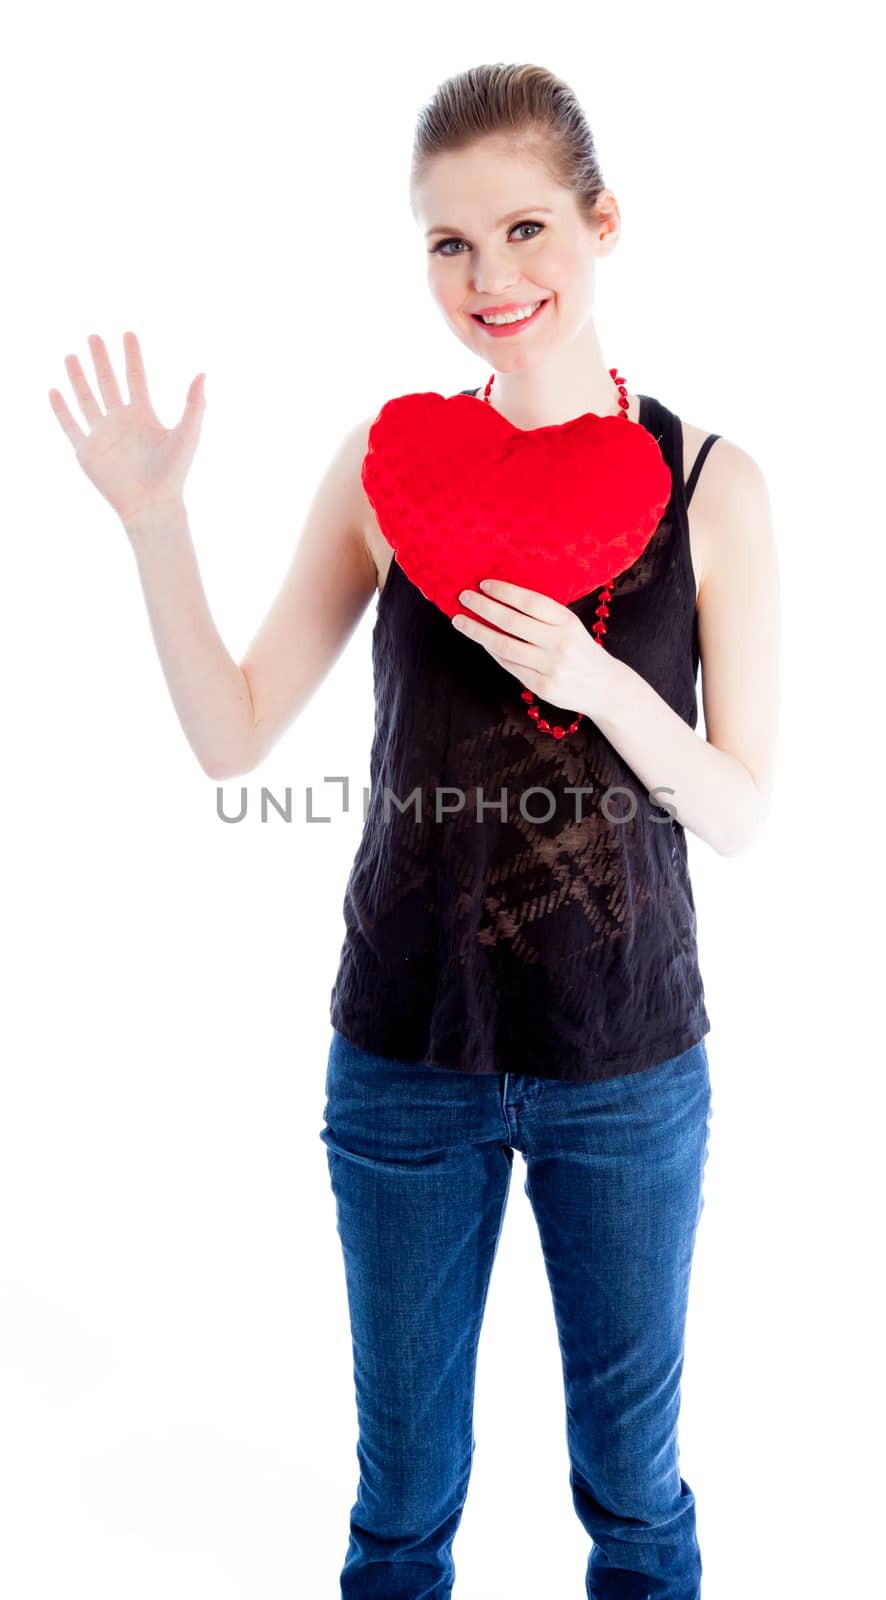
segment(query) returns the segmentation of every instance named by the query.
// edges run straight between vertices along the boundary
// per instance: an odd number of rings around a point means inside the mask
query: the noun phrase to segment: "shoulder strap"
[[[672,416],[655,397],[638,392],[641,424],[645,425],[661,448],[662,454],[670,467],[670,455],[672,451]]]
[[[713,432],[707,436],[699,450],[687,481],[685,496],[687,507],[694,491],[702,465],[713,443],[721,436]]]

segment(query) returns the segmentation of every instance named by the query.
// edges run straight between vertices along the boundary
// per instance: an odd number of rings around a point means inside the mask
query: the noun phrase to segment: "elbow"
[[[253,759],[242,756],[238,759],[217,760],[211,759],[200,759],[201,768],[207,777],[217,782],[228,781],[237,777],[243,776],[252,771],[258,763]]]
[[[241,667],[240,672],[246,691],[246,718],[238,717],[236,727],[230,727],[231,737],[229,747],[213,754],[204,756],[197,752],[201,767],[206,776],[217,782],[225,781],[242,776],[254,770],[266,752],[260,747],[257,733],[255,701],[247,673]],[[243,726],[244,719],[247,725]]]
[[[240,735],[227,746],[208,752],[195,751],[202,769],[206,776],[217,782],[229,780],[246,775],[258,766],[267,752],[267,745],[259,742],[254,725],[247,730],[240,730]]]
[[[756,835],[749,832],[730,835],[728,839],[722,840],[716,844],[717,853],[722,857],[733,857],[741,854],[748,849]]]
[[[715,846],[719,855],[726,857],[732,857],[742,854],[756,841],[763,831],[769,810],[768,797],[764,798],[758,791],[756,804],[743,809],[740,815],[733,819],[730,831],[722,833]]]

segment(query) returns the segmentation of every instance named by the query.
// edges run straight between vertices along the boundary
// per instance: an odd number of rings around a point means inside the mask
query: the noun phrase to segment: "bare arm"
[[[769,811],[774,781],[780,709],[780,579],[768,487],[758,464],[748,453],[724,439],[714,445],[699,481],[697,509],[704,518],[706,559],[698,597],[699,638],[706,737],[702,738],[632,669],[612,658],[612,683],[606,706],[593,711],[601,730],[650,788],[666,784],[679,821],[725,856],[743,851],[758,834]]]
[[[370,418],[351,428],[332,457],[315,492],[287,572],[269,610],[239,664],[229,655],[211,615],[201,580],[183,501],[153,508],[124,522],[136,559],[155,642],[173,703],[188,741],[207,776],[223,780],[255,769],[301,712],[341,652],[376,589],[376,569],[364,537],[365,498],[359,476]]]
[[[173,429],[164,428],[152,406],[139,341],[129,330],[123,336],[128,401],[124,399],[103,340],[96,334],[88,336],[103,408],[90,386],[76,354],[65,357],[68,375],[88,429],[85,433],[58,389],[49,390],[49,402],[83,470],[119,515],[135,555],[155,642],[172,700],[189,743],[207,775],[218,779],[242,773],[257,766],[307,702],[339,654],[376,588],[375,565],[365,538],[371,509],[359,479],[371,418],[354,425],[337,448],[317,488],[284,582],[241,665],[232,659],[212,618],[201,580],[183,497],[185,480],[198,443],[205,403],[201,373],[190,385],[182,417]]]

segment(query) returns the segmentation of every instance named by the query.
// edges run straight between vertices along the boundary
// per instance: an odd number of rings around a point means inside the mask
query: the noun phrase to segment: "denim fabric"
[[[517,1149],[526,1161],[525,1189],[536,1219],[552,1296],[563,1366],[571,1492],[576,1513],[591,1539],[585,1583],[589,1600],[699,1600],[702,1568],[693,1491],[680,1473],[677,1433],[690,1269],[700,1215],[712,1107],[705,1041],[649,1070],[587,1083],[504,1074],[479,1076],[367,1053],[334,1029],[328,1062],[323,1130],[345,1270],[353,1348],[358,1427],[359,1480],[341,1581],[341,1600],[448,1600],[456,1576],[452,1547],[465,1502],[474,1451],[473,1406],[478,1341]]]

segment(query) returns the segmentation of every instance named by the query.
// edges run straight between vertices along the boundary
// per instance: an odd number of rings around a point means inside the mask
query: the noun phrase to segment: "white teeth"
[[[500,325],[526,319],[533,314],[543,302],[541,301],[518,311],[491,316],[481,316],[480,320],[489,325]]]

